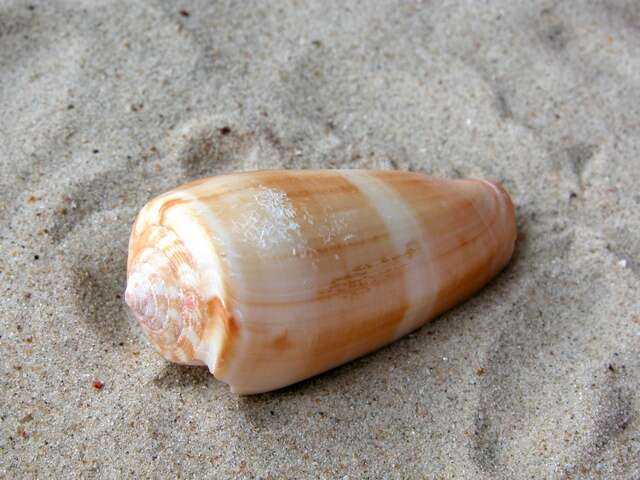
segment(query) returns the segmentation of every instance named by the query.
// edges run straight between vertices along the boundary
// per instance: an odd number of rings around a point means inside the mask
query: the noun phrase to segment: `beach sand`
[[[640,466],[640,10],[636,0],[572,1],[332,1],[232,2],[148,0],[131,2],[102,0],[22,1],[0,0],[0,477],[201,478],[639,478]],[[136,212],[153,196],[197,177],[258,168],[375,168],[409,170],[450,177],[484,176],[501,179],[516,203],[519,233],[516,253],[508,268],[475,297],[393,345],[325,374],[274,393],[238,398],[204,369],[169,365],[150,347],[123,302],[128,234]]]

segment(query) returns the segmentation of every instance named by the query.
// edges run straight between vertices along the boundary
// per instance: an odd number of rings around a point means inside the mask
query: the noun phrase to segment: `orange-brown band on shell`
[[[300,369],[307,376],[323,371],[369,350],[383,345],[392,339],[397,326],[401,323],[409,307],[402,267],[404,252],[397,252],[391,239],[392,235],[371,199],[354,184],[338,172],[329,171],[321,174],[310,172],[305,176],[290,174],[268,176],[260,179],[260,185],[284,192],[296,211],[296,218],[303,218],[306,213],[319,220],[346,206],[359,212],[373,231],[379,232],[364,239],[356,238],[346,241],[338,239],[336,243],[325,244],[318,229],[321,224],[317,220],[313,224],[301,223],[302,234],[309,244],[310,249],[324,254],[319,265],[318,278],[325,278],[324,272],[335,271],[334,256],[325,254],[334,250],[343,255],[349,255],[350,249],[359,249],[374,245],[387,245],[378,259],[369,259],[366,263],[343,269],[343,274],[334,277],[327,283],[319,282],[315,297],[309,303],[322,302],[331,297],[340,298],[347,303],[349,298],[356,298],[384,285],[397,285],[400,290],[386,293],[393,296],[388,303],[396,305],[391,311],[382,310],[377,317],[364,316],[360,319],[356,314],[350,320],[338,324],[337,329],[326,330],[317,337],[305,363]],[[271,347],[279,350],[283,343],[276,338]],[[340,351],[344,356],[340,360]],[[343,200],[346,196],[349,202]]]
[[[494,194],[493,210],[481,213],[476,206],[476,200],[485,196],[492,187],[488,182],[473,180],[455,180],[433,179],[395,172],[374,172],[380,178],[394,178],[389,184],[405,201],[416,204],[416,216],[423,229],[425,238],[438,239],[437,246],[431,249],[431,263],[438,268],[436,274],[440,280],[435,303],[430,316],[435,316],[447,310],[480,289],[504,265],[494,262],[494,258],[499,252],[501,243],[496,241],[494,234],[498,222],[505,220],[499,218],[498,211],[499,203],[506,201]],[[466,265],[460,276],[456,276],[454,270],[447,266],[454,264]],[[449,214],[433,215],[433,208],[442,209]],[[485,248],[476,248],[481,243],[486,243]],[[469,211],[476,212],[475,216],[469,217]],[[464,194],[464,184],[469,192]],[[441,226],[436,220],[444,221]],[[506,262],[510,255],[504,257]]]

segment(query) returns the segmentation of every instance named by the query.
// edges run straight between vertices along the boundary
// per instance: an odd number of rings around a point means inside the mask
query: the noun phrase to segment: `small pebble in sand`
[[[33,417],[30,413],[26,415],[19,420],[19,423],[27,423],[33,420]]]

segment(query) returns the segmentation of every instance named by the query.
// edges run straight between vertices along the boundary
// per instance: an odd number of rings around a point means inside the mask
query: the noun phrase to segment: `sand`
[[[640,472],[640,75],[640,9],[636,0],[573,1],[363,1],[209,2],[74,0],[33,2],[1,0],[0,17],[0,477],[201,478],[639,478]],[[134,215],[149,198],[191,179],[230,171],[273,168],[378,168],[410,170],[451,177],[482,176],[499,178],[514,196],[520,234],[515,255],[507,269],[476,296],[403,340],[343,367],[275,393],[238,398],[204,369],[168,365],[148,344],[123,304],[127,239]]]

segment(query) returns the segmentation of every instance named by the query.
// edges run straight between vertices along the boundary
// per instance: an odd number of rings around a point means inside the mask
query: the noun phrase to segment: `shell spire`
[[[137,216],[130,239],[126,301],[153,345],[168,361],[207,366],[216,377],[230,384],[234,393],[249,394],[272,390],[300,381],[370,352],[410,332],[475,293],[507,264],[514,250],[516,232],[514,208],[507,191],[498,183],[485,180],[448,180],[407,172],[348,170],[259,171],[208,178],[182,186],[150,201]]]

